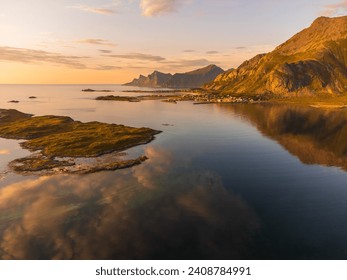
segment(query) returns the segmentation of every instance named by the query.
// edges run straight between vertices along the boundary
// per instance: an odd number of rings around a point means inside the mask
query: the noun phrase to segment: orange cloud
[[[328,16],[332,16],[345,15],[347,12],[347,0],[341,0],[343,1],[334,4],[326,5],[321,13],[321,15]]]
[[[0,48],[0,61],[12,61],[26,63],[36,63],[45,62],[54,63],[54,64],[67,66],[73,68],[82,69],[87,67],[79,60],[89,58],[85,56],[69,56],[40,50],[20,48],[16,48],[4,46]]]
[[[117,45],[107,40],[95,38],[86,38],[88,39],[83,39],[75,41],[78,43],[87,44],[98,45],[111,46],[115,46]]]
[[[97,7],[82,5],[78,5],[76,6],[71,6],[70,8],[76,9],[82,11],[96,14],[105,15],[109,15],[114,14],[117,12],[114,10],[109,8],[101,7]]]
[[[186,3],[190,2],[189,1],[183,0],[141,0],[140,5],[142,12],[143,15],[149,17],[162,15],[171,13],[176,12],[178,8]]]

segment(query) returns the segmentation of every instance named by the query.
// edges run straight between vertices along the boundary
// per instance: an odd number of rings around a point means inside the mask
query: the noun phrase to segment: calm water
[[[256,105],[230,105],[226,104],[194,105],[190,102],[182,102],[176,105],[155,101],[144,101],[140,103],[98,101],[92,100],[101,93],[82,93],[80,89],[88,87],[121,91],[122,87],[113,85],[95,86],[14,86],[0,85],[0,108],[13,108],[26,113],[64,115],[83,121],[95,120],[134,126],[145,126],[164,131],[153,142],[129,150],[130,155],[146,154],[150,159],[139,166],[123,170],[85,175],[62,175],[43,177],[18,175],[7,171],[7,163],[16,158],[26,156],[29,152],[21,149],[17,141],[0,139],[0,259],[235,259],[347,259],[347,114],[344,110],[332,111],[284,106]],[[7,102],[13,99],[21,102],[15,104]],[[33,94],[38,99],[29,99]]]

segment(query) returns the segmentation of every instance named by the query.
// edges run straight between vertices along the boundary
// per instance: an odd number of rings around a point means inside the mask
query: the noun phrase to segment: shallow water
[[[18,141],[0,139],[0,258],[27,259],[277,259],[347,259],[347,203],[346,113],[342,110],[332,111],[275,105],[242,105],[222,104],[194,105],[190,102],[171,104],[158,101],[143,101],[139,103],[95,101],[95,97],[106,93],[82,93],[81,88],[114,89],[119,96],[123,87],[112,85],[72,85],[60,86],[26,85],[20,86],[0,85],[0,108],[13,108],[26,113],[64,115],[83,121],[95,120],[134,126],[145,126],[164,131],[152,142],[129,150],[130,155],[146,154],[150,159],[139,166],[123,170],[83,175],[59,175],[47,177],[23,176],[6,172],[7,163],[11,160],[29,154],[19,147]],[[20,103],[7,103],[17,99]],[[37,99],[29,99],[33,94]]]

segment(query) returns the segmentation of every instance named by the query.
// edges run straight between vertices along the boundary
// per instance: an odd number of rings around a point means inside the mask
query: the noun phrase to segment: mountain
[[[170,74],[166,74],[156,71],[154,71],[154,72],[146,77],[142,75],[140,75],[138,79],[134,79],[132,82],[124,84],[125,85],[129,86],[148,87],[154,87],[152,88],[158,87],[162,87],[160,86],[164,84],[173,76]]]
[[[163,86],[169,88],[196,88],[200,87],[209,82],[214,80],[218,75],[225,71],[219,67],[215,65],[209,65],[209,66],[189,72],[185,73],[177,73],[172,76]]]
[[[132,82],[124,84],[128,86],[151,87],[176,88],[195,88],[200,87],[207,83],[212,81],[220,74],[225,71],[219,67],[215,65],[211,65],[190,72],[182,73],[170,74],[166,74],[156,71],[146,77],[142,75],[137,79],[134,79]]]
[[[268,93],[283,95],[303,95],[307,94],[312,95],[321,93],[340,94],[347,93],[347,16],[333,18],[321,17],[315,20],[310,27],[300,32],[284,43],[279,46],[272,52],[258,55],[242,64],[236,69],[228,71],[218,76],[213,82],[209,83],[204,86],[207,89],[218,91],[222,93],[245,94],[250,95]]]

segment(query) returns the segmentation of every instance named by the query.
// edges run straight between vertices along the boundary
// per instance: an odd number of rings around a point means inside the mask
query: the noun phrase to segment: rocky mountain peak
[[[264,55],[258,55],[240,65],[237,69],[229,71],[217,77],[214,82],[205,85],[206,88],[218,91],[223,93],[244,94],[251,95],[267,93],[280,94],[280,95],[305,94],[314,95],[319,93],[340,94],[347,93],[347,16],[333,18],[321,17],[317,19],[307,28],[298,33],[284,43],[280,45],[273,51]]]

